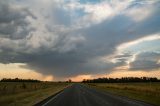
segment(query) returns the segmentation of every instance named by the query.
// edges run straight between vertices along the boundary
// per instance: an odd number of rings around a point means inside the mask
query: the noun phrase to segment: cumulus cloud
[[[117,67],[121,66],[126,65],[127,58],[131,57],[132,54],[125,54],[114,56],[118,60],[115,62],[107,60],[103,58],[112,54],[116,51],[118,46],[124,43],[139,39],[155,34],[159,37],[160,25],[160,17],[159,2],[147,3],[142,4],[142,2],[139,3],[135,1],[125,2],[119,2],[121,1],[113,2],[105,1],[93,3],[89,2],[85,3],[81,1],[64,1],[54,0],[56,1],[48,0],[33,0],[21,1],[15,0],[13,1],[7,0],[4,2],[0,1],[0,63],[24,63],[28,65],[23,68],[29,68],[33,69],[38,72],[45,74],[50,74],[56,77],[70,77],[79,75],[83,74],[87,74],[108,73],[113,71]],[[135,20],[136,15],[141,13],[135,11],[142,11],[147,4],[147,8],[151,8],[149,13],[142,18],[138,19],[138,24]],[[135,65],[131,63],[133,68]],[[140,6],[137,9],[136,6]],[[148,63],[143,63],[144,65]]]
[[[1,13],[0,20],[0,33],[1,37],[12,39],[20,39],[24,38],[28,35],[30,31],[34,30],[33,28],[29,27],[29,21],[26,20],[27,17],[37,18],[26,8],[22,7],[18,5],[13,5],[8,1],[10,0],[5,0],[7,1],[1,1],[0,4],[0,15]]]

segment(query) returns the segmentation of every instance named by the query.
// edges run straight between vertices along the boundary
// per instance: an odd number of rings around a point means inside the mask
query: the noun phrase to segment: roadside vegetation
[[[69,83],[63,82],[44,82],[36,80],[23,80],[18,81],[17,78],[15,82],[13,80],[11,81],[1,80],[0,83],[0,105],[5,106],[30,106],[35,104],[56,93],[62,90],[69,85]]]
[[[124,83],[139,82],[160,82],[160,80],[158,78],[154,77],[124,77],[120,78],[104,78],[90,79],[85,79],[81,82],[86,83]]]
[[[124,83],[120,82],[116,83],[111,82],[109,83],[92,83],[94,82],[90,83],[85,83],[87,86],[97,88],[95,89],[101,90],[105,92],[114,94],[118,95],[123,96],[134,99],[146,102],[147,103],[153,104],[159,106],[160,106],[160,81],[159,83],[156,79],[155,83],[154,81],[141,82],[143,81],[137,82],[129,82],[129,81]]]

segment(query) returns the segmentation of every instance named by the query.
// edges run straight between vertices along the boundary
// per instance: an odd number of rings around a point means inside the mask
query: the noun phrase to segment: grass
[[[117,95],[126,96],[126,97],[142,101],[152,104],[159,106],[160,106],[160,83],[92,83],[88,84],[90,83],[86,84],[90,87],[93,87],[97,89],[102,90],[106,92],[109,92]]]
[[[70,84],[68,83],[58,83],[48,82],[32,83],[12,82],[0,82],[0,104],[3,106],[30,106],[35,104],[56,93],[62,90]]]

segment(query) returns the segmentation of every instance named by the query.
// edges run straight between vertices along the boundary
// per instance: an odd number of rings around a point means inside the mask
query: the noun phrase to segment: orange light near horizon
[[[106,75],[106,77],[113,77],[114,78],[119,77],[117,78],[126,77],[144,77],[142,76],[149,77],[155,77],[160,78],[160,70],[145,72],[147,71],[130,71],[126,70],[128,71],[116,71],[110,74]]]
[[[20,66],[25,64],[7,64],[9,65],[4,64],[0,64],[0,79],[5,78],[16,78],[16,77],[24,79],[36,79],[44,81],[55,81],[58,79],[54,79],[53,75],[44,75],[40,73],[33,71],[35,70],[25,69]],[[120,67],[116,68],[116,71],[111,72],[113,73],[107,74],[99,74],[79,75],[74,77],[64,78],[60,79],[64,81],[70,79],[73,81],[78,82],[83,80],[84,79],[92,79],[97,78],[110,77],[114,78],[127,77],[144,77],[142,76],[151,77],[155,77],[160,78],[160,70],[150,71],[140,71],[142,70],[136,71],[128,71],[127,67],[125,65],[124,67]]]
[[[0,79],[5,78],[14,78],[29,79],[36,79],[44,81],[53,81],[53,76],[51,75],[44,75],[40,73],[33,71],[35,70],[26,69],[21,67],[22,65],[26,65],[25,64],[17,63],[12,63],[10,64],[0,64]]]
[[[92,78],[91,75],[79,75],[75,77],[72,77],[70,78],[72,81],[79,82],[83,80],[84,79],[91,79]]]

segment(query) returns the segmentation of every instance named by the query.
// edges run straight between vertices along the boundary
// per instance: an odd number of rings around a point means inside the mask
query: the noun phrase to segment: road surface
[[[107,93],[93,89],[94,88],[89,88],[81,84],[73,84],[73,85],[65,89],[61,92],[44,103],[43,104],[42,106],[153,106],[149,104],[147,104],[143,102],[138,101],[129,99],[124,97],[113,95],[109,93]]]

